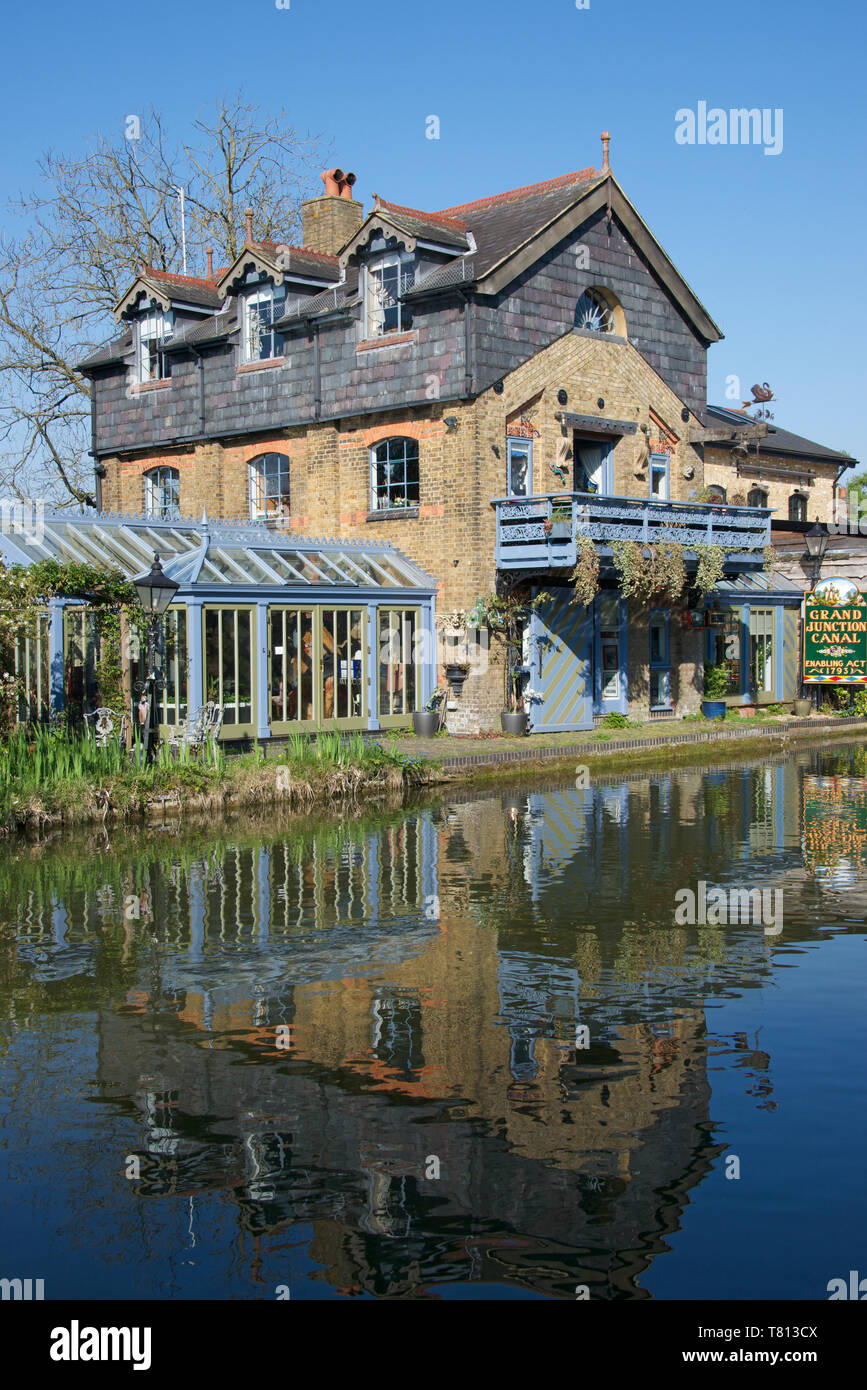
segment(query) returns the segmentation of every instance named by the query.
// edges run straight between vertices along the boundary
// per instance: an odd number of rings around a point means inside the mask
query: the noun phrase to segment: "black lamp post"
[[[155,693],[163,684],[156,670],[157,635],[159,619],[166,611],[179,588],[179,584],[164,574],[158,554],[154,554],[153,564],[149,573],[133,582],[140,605],[148,617],[147,669],[139,709],[140,722],[144,725],[143,760],[150,758],[155,726]]]
[[[805,534],[804,539],[807,552],[812,568],[811,584],[814,591],[819,580],[823,561],[829,542],[829,536],[827,532],[820,524],[817,518],[814,524]],[[800,690],[802,695],[805,687],[802,683]]]
[[[823,560],[829,544],[829,535],[817,518],[813,526],[805,534],[804,539],[808,555],[812,563],[812,584],[814,589],[819,580]]]

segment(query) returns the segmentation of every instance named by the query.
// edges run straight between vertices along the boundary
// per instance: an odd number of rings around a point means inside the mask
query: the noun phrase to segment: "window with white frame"
[[[282,317],[285,311],[285,286],[275,286],[269,281],[244,294],[242,302],[242,360],[247,363],[263,361],[281,356],[283,351],[283,336],[274,329],[274,323]]]
[[[180,515],[180,489],[179,470],[162,466],[151,470],[144,475],[145,489],[145,514],[150,517],[165,519],[177,519]]]
[[[649,702],[651,710],[669,708],[671,703],[670,694],[670,613],[664,610],[651,610],[649,624]]]
[[[170,313],[156,309],[147,313],[138,321],[137,354],[138,380],[143,383],[151,381],[168,379],[170,374],[168,362],[163,349],[172,337],[172,318]]]
[[[268,453],[250,461],[250,497],[251,519],[273,520],[283,516],[288,516],[290,511],[290,459],[281,453]]]
[[[651,498],[663,501],[669,500],[669,455],[665,453],[655,453],[650,455],[649,477],[650,491]]]
[[[528,438],[510,437],[507,440],[507,490],[509,496],[529,496],[532,492],[532,440]]]
[[[412,310],[410,305],[402,303],[400,296],[414,284],[414,257],[403,253],[395,252],[378,258],[368,266],[366,279],[367,291],[367,337],[375,337],[408,329],[412,326]]]
[[[398,437],[385,440],[371,449],[371,510],[384,510],[418,506],[420,496],[418,443],[415,439]]]

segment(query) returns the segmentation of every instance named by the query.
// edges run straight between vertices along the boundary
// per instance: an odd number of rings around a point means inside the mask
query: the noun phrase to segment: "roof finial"
[[[601,135],[603,150],[603,155],[602,174],[610,173],[609,153],[610,133],[604,130]]]
[[[245,245],[250,246],[253,240],[252,231],[253,210],[251,207],[247,207],[244,214],[246,227],[245,238]]]
[[[202,516],[200,525],[204,528],[202,529],[207,529],[209,524],[205,506],[203,506]]]

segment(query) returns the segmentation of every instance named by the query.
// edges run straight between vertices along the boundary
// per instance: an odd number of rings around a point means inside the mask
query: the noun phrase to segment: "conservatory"
[[[436,581],[387,543],[300,538],[261,523],[172,520],[94,513],[49,513],[33,529],[3,530],[0,553],[7,566],[48,559],[119,571],[130,581],[147,574],[158,555],[165,575],[179,586],[158,631],[159,721],[164,735],[209,700],[223,707],[223,739],[271,739],[299,730],[372,730],[410,725],[412,713],[424,707],[435,683],[434,609]],[[18,718],[29,723],[63,711],[81,719],[99,704],[100,638],[95,614],[84,599],[52,598],[16,651],[16,671],[24,683]],[[125,686],[132,695],[144,674],[143,654],[133,632],[124,644]]]

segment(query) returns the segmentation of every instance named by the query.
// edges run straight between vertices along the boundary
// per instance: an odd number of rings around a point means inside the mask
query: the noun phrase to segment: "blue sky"
[[[862,94],[867,25],[863,6],[833,0],[811,5],[802,0],[731,0],[724,5],[598,0],[579,10],[573,0],[441,0],[429,5],[363,6],[351,0],[294,0],[283,10],[272,0],[150,1],[144,8],[100,0],[77,6],[52,2],[6,12],[4,79],[0,89],[1,197],[32,185],[42,149],[79,150],[94,131],[122,130],[126,116],[156,105],[180,136],[218,92],[244,91],[265,106],[285,105],[298,127],[330,137],[334,162],[357,173],[356,194],[368,205],[373,192],[402,204],[435,209],[600,163],[600,130],[612,131],[611,165],[624,190],[726,335],[709,354],[709,397],[723,402],[727,376],[736,375],[743,389],[767,379],[777,391],[776,422],[867,462],[864,250],[865,114]],[[675,112],[708,108],[755,107],[784,112],[782,153],[767,156],[760,145],[680,145],[675,140]],[[425,138],[427,116],[440,117],[440,139]]]

